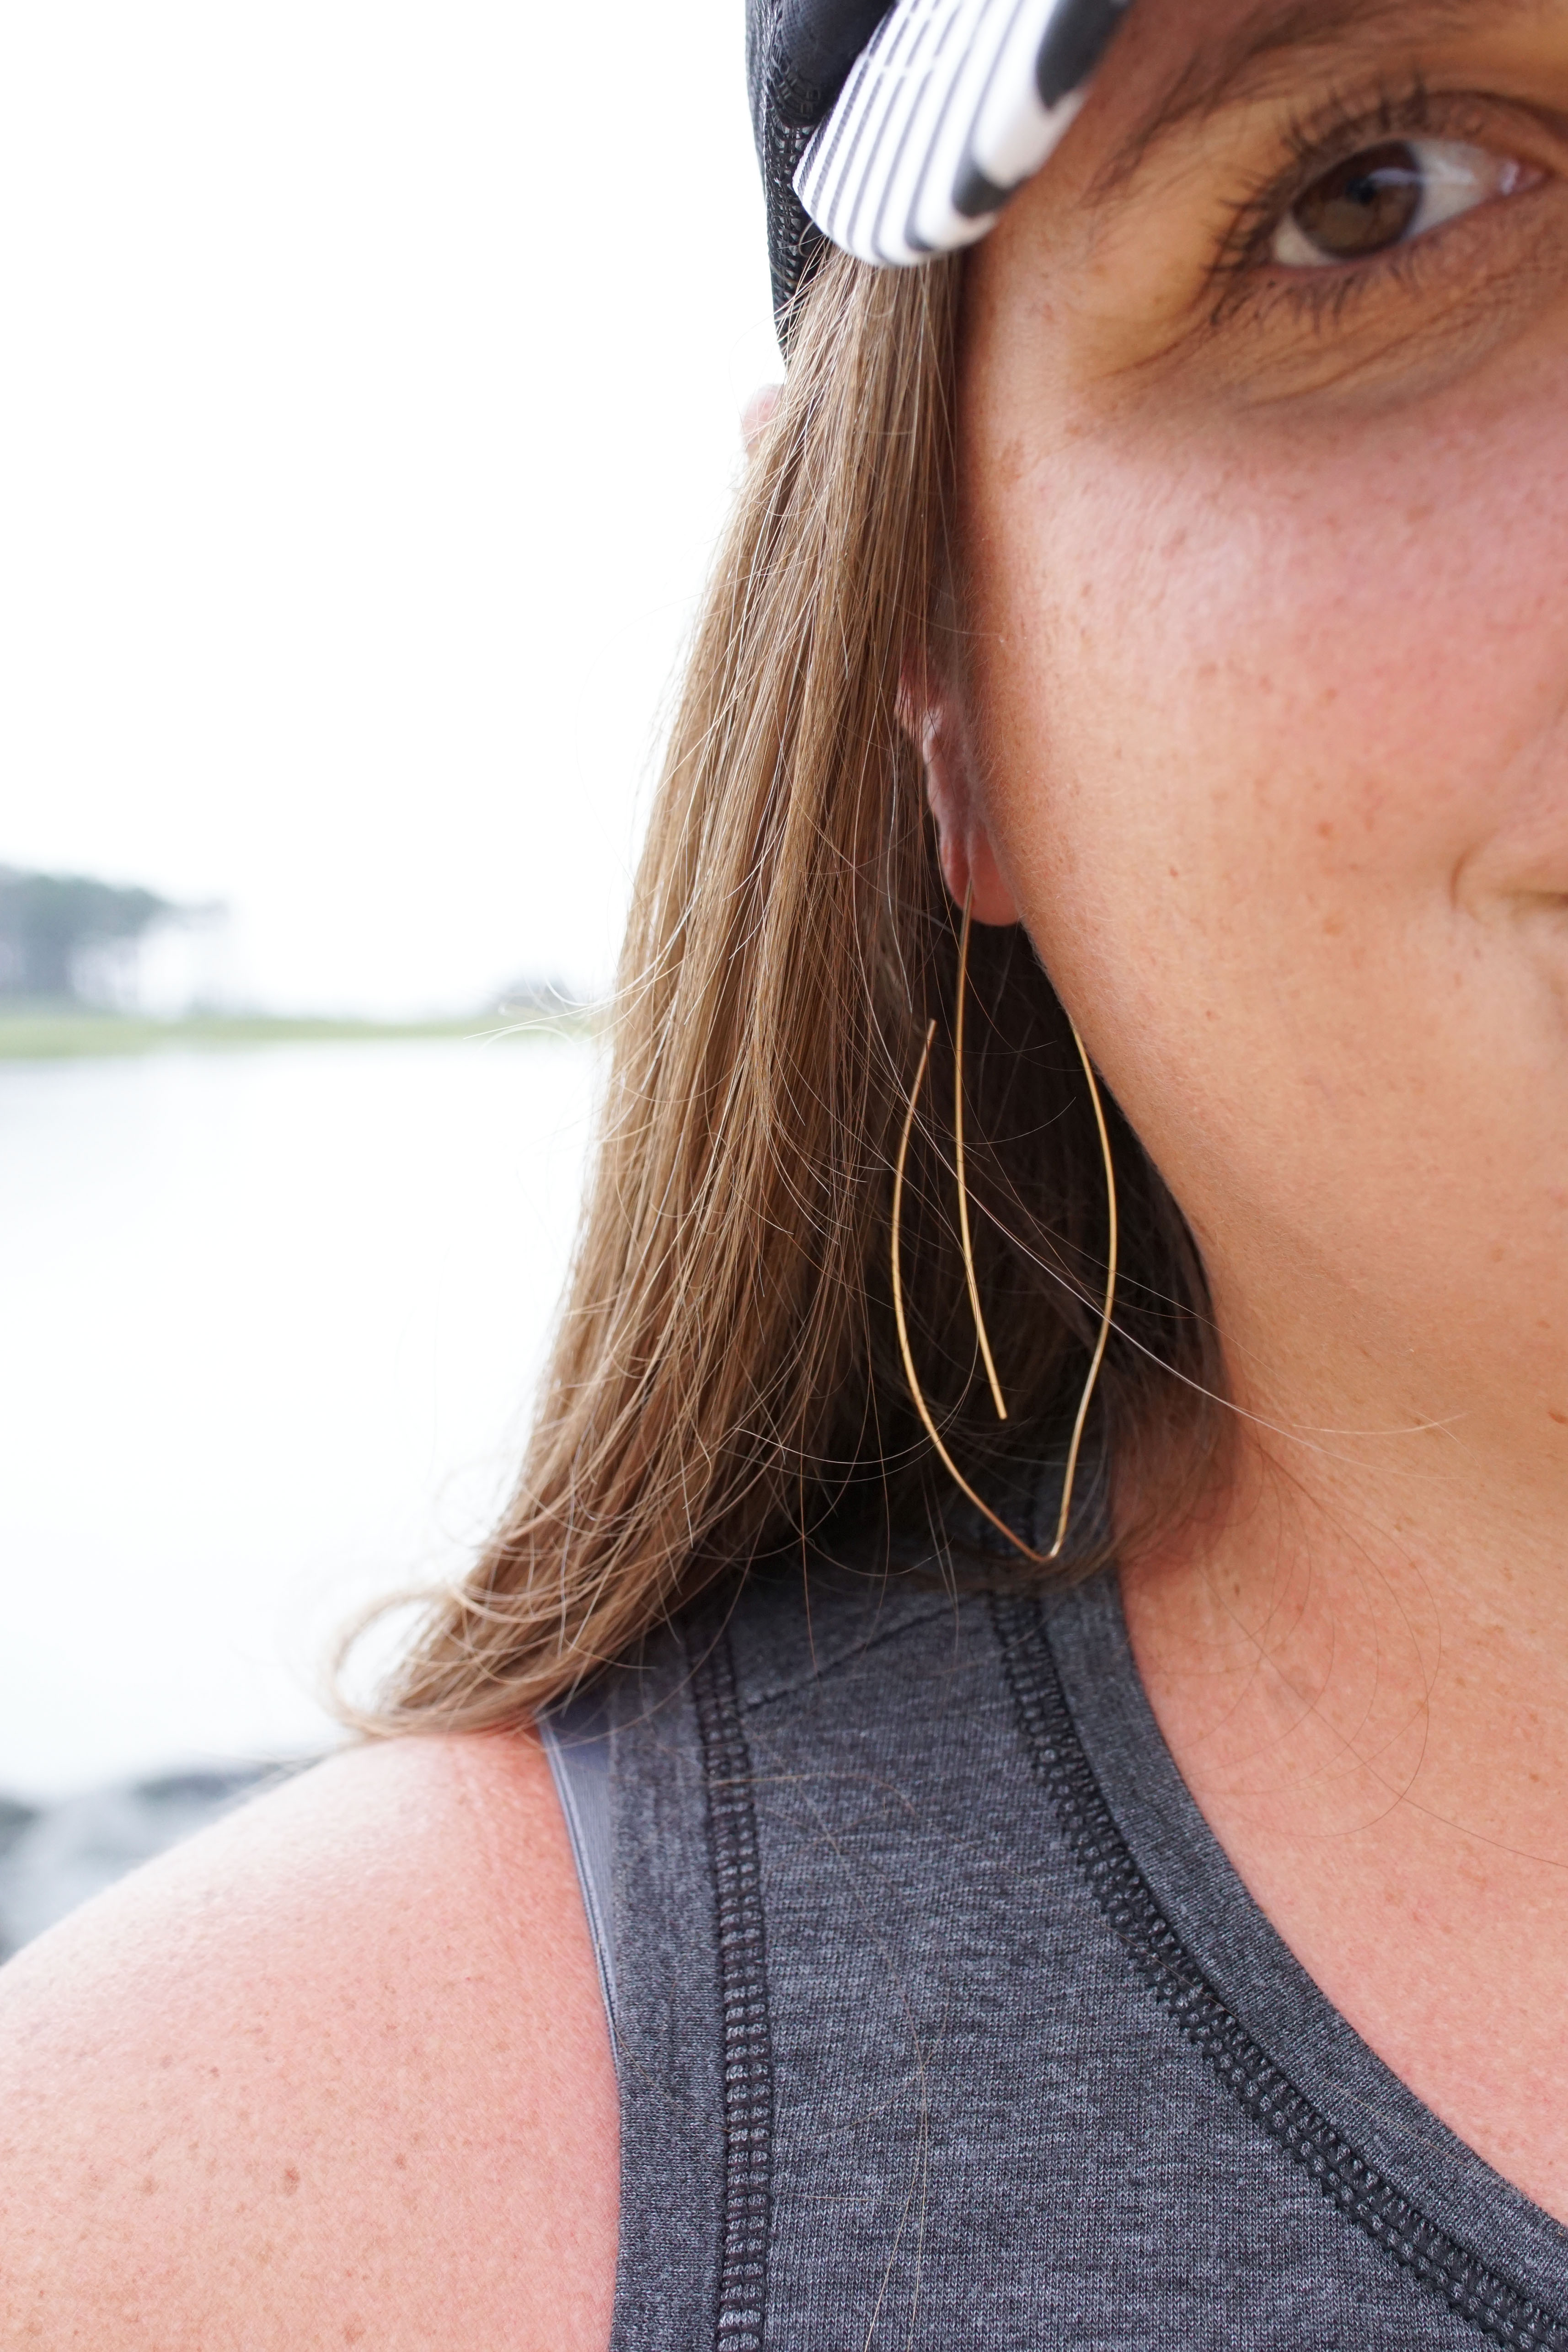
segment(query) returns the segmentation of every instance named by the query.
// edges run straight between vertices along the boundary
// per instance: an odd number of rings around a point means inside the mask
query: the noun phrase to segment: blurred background
[[[745,98],[741,0],[543,10],[476,0],[77,0],[0,19],[0,1951],[260,1770],[319,1752],[334,1737],[319,1683],[332,1630],[370,1598],[460,1570],[507,1488],[570,1244],[595,1077],[593,1005],[607,986],[670,688],[736,474],[743,400],[779,372]]]

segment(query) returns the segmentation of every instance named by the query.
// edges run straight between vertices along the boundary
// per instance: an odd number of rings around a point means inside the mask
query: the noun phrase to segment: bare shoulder
[[[616,2105],[612,2059],[570,1850],[544,1755],[531,1737],[407,1739],[346,1754],[291,1782],[124,1882],[0,1969],[0,2341],[57,2352],[157,2347],[159,2352],[307,2352],[362,2342],[381,2352],[500,2346],[601,2352],[608,2339],[615,2246]]]

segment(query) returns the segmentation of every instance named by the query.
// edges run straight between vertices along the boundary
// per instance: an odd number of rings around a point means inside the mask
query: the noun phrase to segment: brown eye
[[[1333,260],[1354,260],[1389,249],[1408,236],[1421,212],[1426,181],[1416,151],[1406,142],[1390,142],[1346,160],[1312,185],[1295,204],[1291,218],[1315,252]]]
[[[1423,138],[1383,142],[1360,151],[1312,182],[1274,232],[1270,254],[1273,262],[1298,268],[1349,265],[1382,255],[1492,199],[1515,195],[1540,183],[1542,175],[1513,159],[1461,142]]]

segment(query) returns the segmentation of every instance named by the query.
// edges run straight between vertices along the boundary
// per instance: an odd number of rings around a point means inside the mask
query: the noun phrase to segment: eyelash
[[[1308,319],[1338,321],[1357,300],[1374,289],[1409,282],[1425,265],[1427,247],[1441,238],[1441,229],[1365,262],[1265,280],[1260,268],[1281,218],[1316,179],[1362,149],[1393,138],[1442,135],[1453,138],[1479,137],[1479,126],[1462,120],[1462,101],[1435,106],[1426,84],[1416,78],[1399,89],[1386,89],[1369,110],[1364,96],[1354,103],[1335,96],[1310,118],[1295,118],[1284,132],[1290,159],[1264,191],[1238,200],[1211,275],[1218,292],[1211,322],[1217,325],[1247,309],[1286,302]]]

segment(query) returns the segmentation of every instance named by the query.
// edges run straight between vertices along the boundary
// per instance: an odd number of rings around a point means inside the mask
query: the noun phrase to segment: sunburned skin
[[[961,394],[962,675],[926,687],[930,781],[949,885],[988,921],[1026,923],[1105,1077],[1186,1208],[1208,1265],[1236,1409],[1236,1459],[1180,1542],[1128,1570],[1129,1622],[1153,1705],[1208,1820],[1283,1937],[1371,2045],[1482,2156],[1565,2221],[1568,2213],[1568,0],[1141,0],[1063,149],[971,257]],[[566,1837],[538,1747],[525,1737],[393,1742],[323,1768],[100,1901],[0,1976],[0,2342],[53,2352],[603,2350],[614,2284],[616,2163],[614,2074]]]
[[[1112,1088],[1183,1205],[1204,1252],[1237,1411],[1235,1460],[1185,1536],[1124,1578],[1134,1646],[1159,1721],[1213,1828],[1289,1945],[1378,2053],[1499,2171],[1568,2221],[1568,6],[1559,0],[1358,8],[1321,49],[1247,46],[1312,12],[1176,2],[1135,16],[1059,166],[1023,194],[972,261],[961,406],[966,667],[926,715],[947,878],[990,921],[1023,919]],[[1439,193],[1428,233],[1410,188],[1385,192],[1385,251],[1321,257],[1305,227],[1357,224],[1322,195],[1325,174],[1401,144]],[[1181,26],[1197,49],[1179,118],[1151,136]]]

